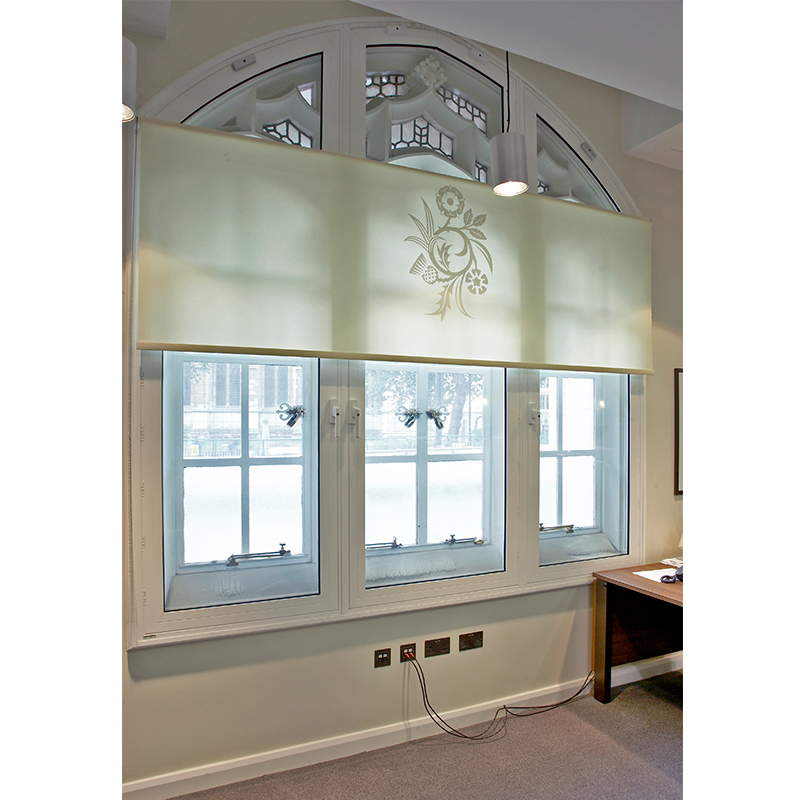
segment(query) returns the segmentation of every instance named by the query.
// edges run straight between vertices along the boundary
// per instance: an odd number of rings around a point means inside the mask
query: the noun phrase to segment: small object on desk
[[[665,575],[660,578],[661,582],[668,583],[673,583],[678,581],[683,582],[683,568],[681,565],[676,571],[673,575]]]
[[[661,563],[666,565],[675,567],[679,567],[683,566],[683,560],[680,558],[669,558],[661,560]]]
[[[674,574],[674,568],[666,568],[664,569],[655,569],[635,572],[632,574],[657,582],[661,582],[663,577]]]

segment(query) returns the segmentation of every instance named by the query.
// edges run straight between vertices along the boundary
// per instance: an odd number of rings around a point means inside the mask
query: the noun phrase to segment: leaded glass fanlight
[[[582,160],[569,146],[560,135],[540,118],[537,122],[537,161],[538,181],[537,192],[555,198],[617,211],[619,210],[601,184]]]
[[[306,148],[321,149],[321,99],[322,59],[319,54],[288,63],[258,75],[201,108],[185,120],[185,124],[259,138],[267,138]]]
[[[502,88],[476,70],[438,50],[418,47],[376,47],[367,47],[366,105],[367,123],[366,156],[372,159],[484,182],[489,180],[490,149],[489,141],[502,127]]]

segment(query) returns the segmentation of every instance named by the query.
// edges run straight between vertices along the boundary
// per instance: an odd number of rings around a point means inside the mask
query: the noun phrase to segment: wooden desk
[[[601,702],[608,703],[611,699],[611,667],[682,650],[683,582],[661,583],[633,574],[640,571],[669,568],[661,563],[605,571],[595,572],[594,641],[594,697]]]

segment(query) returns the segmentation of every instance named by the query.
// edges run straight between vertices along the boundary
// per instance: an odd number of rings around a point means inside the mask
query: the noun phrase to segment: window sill
[[[210,640],[296,628],[310,627],[348,621],[394,615],[414,611],[475,603],[484,601],[528,596],[544,592],[588,586],[593,583],[592,573],[598,568],[609,568],[609,559],[586,561],[543,568],[536,582],[522,587],[518,585],[501,587],[465,589],[455,593],[451,587],[447,595],[421,597],[414,584],[401,588],[408,589],[407,597],[394,596],[389,602],[348,609],[344,611],[330,608],[311,611],[303,607],[305,602],[320,601],[319,597],[307,597],[267,602],[283,605],[289,603],[292,607],[280,617],[253,619],[239,613],[263,604],[254,603],[199,610],[199,614],[207,610],[214,613],[206,619],[200,618],[197,611],[171,612],[164,617],[174,617],[154,632],[146,631],[136,635],[135,624],[131,624],[128,650],[188,642]],[[615,567],[631,566],[636,563],[632,556],[618,556],[612,559]],[[475,582],[479,577],[459,580]]]
[[[315,595],[319,592],[318,566],[312,563],[296,564],[256,566],[225,567],[209,570],[180,573],[172,577],[165,608],[169,612],[275,600]]]
[[[603,532],[540,539],[539,547],[540,559],[540,566],[550,566],[563,565],[590,560],[618,557],[625,555],[615,547]]]

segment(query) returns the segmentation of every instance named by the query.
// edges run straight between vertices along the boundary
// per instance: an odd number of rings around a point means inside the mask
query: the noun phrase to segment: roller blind
[[[137,288],[139,349],[237,352],[601,370],[635,373],[652,373],[650,285],[650,224],[647,220],[529,194],[514,198],[496,197],[487,185],[426,172],[229,134],[142,118],[139,133],[139,234]]]

